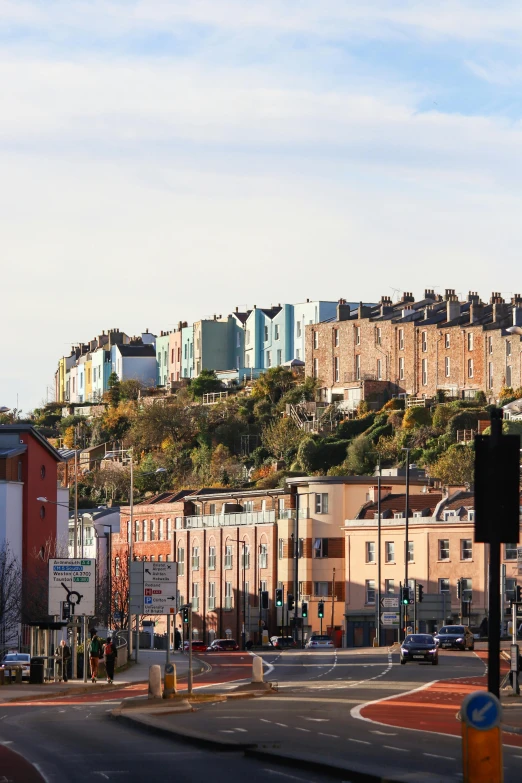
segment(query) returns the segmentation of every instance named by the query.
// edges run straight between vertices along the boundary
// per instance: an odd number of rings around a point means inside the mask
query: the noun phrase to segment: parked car
[[[273,647],[280,648],[295,648],[297,645],[295,641],[292,637],[286,636],[274,636],[270,638],[270,643]]]
[[[445,649],[474,650],[474,637],[472,632],[469,627],[461,625],[447,625],[442,627],[434,637],[436,642],[440,648]]]
[[[438,664],[438,647],[433,637],[429,634],[409,634],[402,643],[400,650],[400,663],[405,664],[409,661],[414,661],[419,662],[426,661],[431,662],[433,666]]]
[[[306,643],[305,647],[309,649],[334,649],[334,644],[332,640],[329,636],[325,635],[314,635]]]
[[[196,640],[192,640],[192,652],[203,652],[207,650],[207,645],[202,641]],[[187,640],[183,643],[183,648],[185,652],[189,652],[189,641]]]
[[[218,639],[213,641],[209,647],[207,647],[207,651],[213,652],[220,651],[235,651],[239,650],[239,645],[235,640],[231,639]]]
[[[22,668],[22,678],[28,679],[30,675],[30,654],[15,652],[5,655],[1,665],[1,669],[10,669],[12,665],[13,672],[17,668]]]

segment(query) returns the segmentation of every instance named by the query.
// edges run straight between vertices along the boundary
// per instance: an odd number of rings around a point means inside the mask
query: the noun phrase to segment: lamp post
[[[242,598],[243,596],[242,605],[242,615],[243,619],[241,635],[242,645],[242,650],[245,650],[246,640],[246,561],[247,545],[245,540],[238,539],[238,544],[242,545],[243,549],[242,556]]]
[[[381,460],[379,455],[378,464],[378,471],[377,484],[378,491],[377,506],[377,520],[378,524],[377,535],[377,605],[376,630],[377,646],[381,646],[381,624],[380,620],[381,608],[381,526],[381,479],[382,475]]]
[[[402,449],[406,454],[406,464],[405,487],[405,540],[405,579],[404,583],[406,588],[409,588],[408,577],[408,571],[409,549],[408,545],[409,523],[409,456],[410,448],[404,448]],[[408,605],[405,604],[404,609],[404,636],[406,634],[408,615]]]

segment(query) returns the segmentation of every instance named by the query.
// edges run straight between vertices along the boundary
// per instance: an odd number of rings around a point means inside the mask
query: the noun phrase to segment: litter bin
[[[44,684],[44,672],[45,658],[41,657],[32,657],[30,661],[30,684]]]

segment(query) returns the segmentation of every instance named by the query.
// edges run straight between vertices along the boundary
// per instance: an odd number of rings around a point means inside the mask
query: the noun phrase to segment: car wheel
[[[406,660],[405,660],[401,658],[400,663],[402,664],[400,665],[404,665],[406,664]]]

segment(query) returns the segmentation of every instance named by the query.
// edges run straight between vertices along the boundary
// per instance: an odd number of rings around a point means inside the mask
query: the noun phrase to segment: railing
[[[344,372],[344,383],[362,381],[369,381],[382,380],[384,379],[379,379],[375,373],[349,372]]]
[[[464,443],[468,442],[473,441],[476,431],[472,429],[468,430],[464,429],[465,430],[457,430],[457,442],[464,442]]]
[[[427,398],[421,397],[415,398],[406,398],[406,408],[419,407],[426,407],[428,403]]]
[[[220,515],[207,515],[183,517],[183,527],[188,529],[208,527],[214,527],[261,524],[274,523],[276,519],[276,512],[272,509],[259,512],[243,512]]]
[[[227,391],[223,392],[208,393],[203,395],[203,405],[212,405],[217,404],[222,401],[228,397],[228,392]]]

